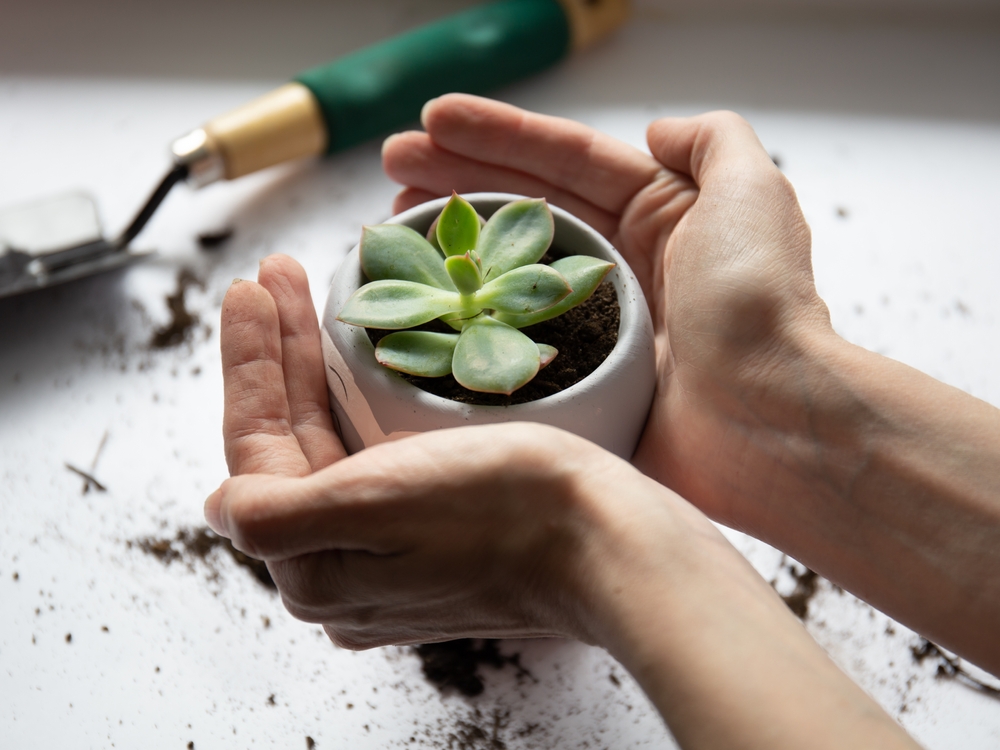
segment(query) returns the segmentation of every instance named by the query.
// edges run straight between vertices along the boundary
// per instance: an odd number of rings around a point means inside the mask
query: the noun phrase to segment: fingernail
[[[420,121],[425,130],[427,129],[426,122],[426,116],[429,108],[433,103],[437,101],[437,98],[432,98],[426,102],[422,107],[420,117]]]
[[[211,529],[217,534],[221,536],[228,537],[228,532],[223,522],[221,515],[222,488],[220,487],[211,494],[204,503],[204,513],[206,521]]]
[[[240,278],[234,278],[231,284],[231,285],[235,285],[240,283],[244,280]]]

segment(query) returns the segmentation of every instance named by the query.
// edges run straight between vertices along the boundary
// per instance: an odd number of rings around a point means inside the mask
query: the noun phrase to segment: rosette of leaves
[[[555,317],[587,300],[615,264],[584,255],[564,257],[548,265],[539,263],[553,241],[554,229],[553,215],[544,199],[521,199],[503,206],[484,224],[470,203],[454,193],[426,238],[406,226],[387,224],[364,227],[360,248],[361,267],[370,281],[358,289],[343,306],[338,319],[352,325],[397,331],[380,339],[374,355],[380,364],[397,371],[423,377],[440,377],[452,374],[463,387],[478,392],[509,394],[527,383],[558,354],[554,347],[530,339],[520,329]],[[446,333],[411,329],[439,318],[456,332]]]

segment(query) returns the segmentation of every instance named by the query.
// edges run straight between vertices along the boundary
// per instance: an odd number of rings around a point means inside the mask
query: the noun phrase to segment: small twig
[[[91,485],[93,485],[95,489],[101,492],[105,492],[107,488],[89,473],[73,466],[66,461],[65,467],[85,480],[85,487],[84,492],[86,493]]]
[[[106,444],[109,436],[109,431],[105,430],[98,447],[93,460],[91,464],[90,471],[92,473],[96,470],[96,466]]]

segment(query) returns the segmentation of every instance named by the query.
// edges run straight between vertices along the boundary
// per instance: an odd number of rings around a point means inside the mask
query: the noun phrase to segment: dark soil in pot
[[[605,281],[584,303],[551,320],[521,330],[534,341],[554,346],[559,352],[553,361],[539,372],[533,380],[510,395],[482,393],[469,390],[458,384],[451,375],[439,378],[418,377],[399,373],[402,377],[423,390],[443,398],[463,403],[494,406],[508,406],[533,401],[550,396],[575,384],[594,371],[609,355],[617,342],[620,319],[620,310],[613,285]],[[368,338],[375,344],[391,331],[376,329],[367,329]],[[425,330],[454,332],[443,323],[435,322],[419,328]]]

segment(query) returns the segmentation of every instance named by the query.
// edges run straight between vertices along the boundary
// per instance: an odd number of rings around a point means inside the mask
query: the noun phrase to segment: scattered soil
[[[177,288],[174,293],[166,296],[165,300],[171,315],[171,322],[163,327],[156,329],[150,342],[150,347],[154,349],[164,349],[178,346],[189,339],[193,330],[197,326],[199,319],[197,315],[187,310],[185,299],[188,288],[195,286],[204,289],[204,284],[189,269],[182,269],[177,275]]]
[[[464,403],[497,406],[508,406],[532,401],[550,396],[575,384],[594,371],[609,355],[617,342],[620,319],[620,310],[613,284],[604,281],[587,301],[556,318],[521,330],[534,341],[552,345],[560,352],[551,363],[539,372],[533,380],[510,395],[482,393],[469,390],[458,384],[452,375],[439,378],[418,377],[400,373],[402,377],[421,389],[441,397]],[[453,329],[440,322],[434,322],[418,329],[455,333]],[[375,344],[391,331],[367,329],[369,339]]]
[[[234,234],[234,230],[230,228],[226,228],[221,230],[212,232],[205,232],[198,235],[197,240],[200,248],[204,250],[215,250],[219,248],[230,240]]]
[[[500,732],[508,726],[510,715],[508,711],[495,710],[492,716],[489,720],[477,709],[471,717],[472,721],[458,720],[453,732],[448,735],[448,750],[506,750],[507,746],[500,738]]]
[[[782,594],[778,589],[778,578],[773,578],[769,582],[792,612],[803,621],[807,619],[809,605],[812,599],[816,595],[821,577],[806,566],[802,566],[802,571],[800,572],[796,563],[783,555],[778,569],[787,570],[795,582],[794,590],[788,594]]]
[[[229,540],[216,534],[206,527],[179,529],[174,538],[160,538],[148,537],[126,542],[129,548],[136,547],[167,565],[175,561],[198,559],[210,565],[209,553],[217,547],[225,550],[237,564],[248,569],[261,584],[269,589],[276,590],[276,586],[264,562],[251,557],[234,548]]]
[[[795,568],[789,568],[790,572],[796,582],[794,591],[788,595],[781,595],[782,599],[793,613],[803,621],[808,617],[808,606],[817,591],[820,576],[807,567],[801,574]]]
[[[962,667],[960,659],[944,653],[936,644],[920,637],[917,644],[911,647],[911,651],[914,661],[918,664],[923,664],[925,659],[931,658],[937,662],[936,671],[936,678],[953,679],[965,685],[992,697],[1000,699],[1000,688],[985,683],[975,677]]]
[[[480,695],[484,689],[484,683],[478,672],[479,665],[487,665],[499,670],[509,664],[516,668],[518,677],[532,676],[520,663],[520,654],[506,656],[499,652],[499,639],[462,639],[452,641],[415,646],[414,651],[422,661],[422,670],[426,678],[443,692],[453,689],[468,697]]]

